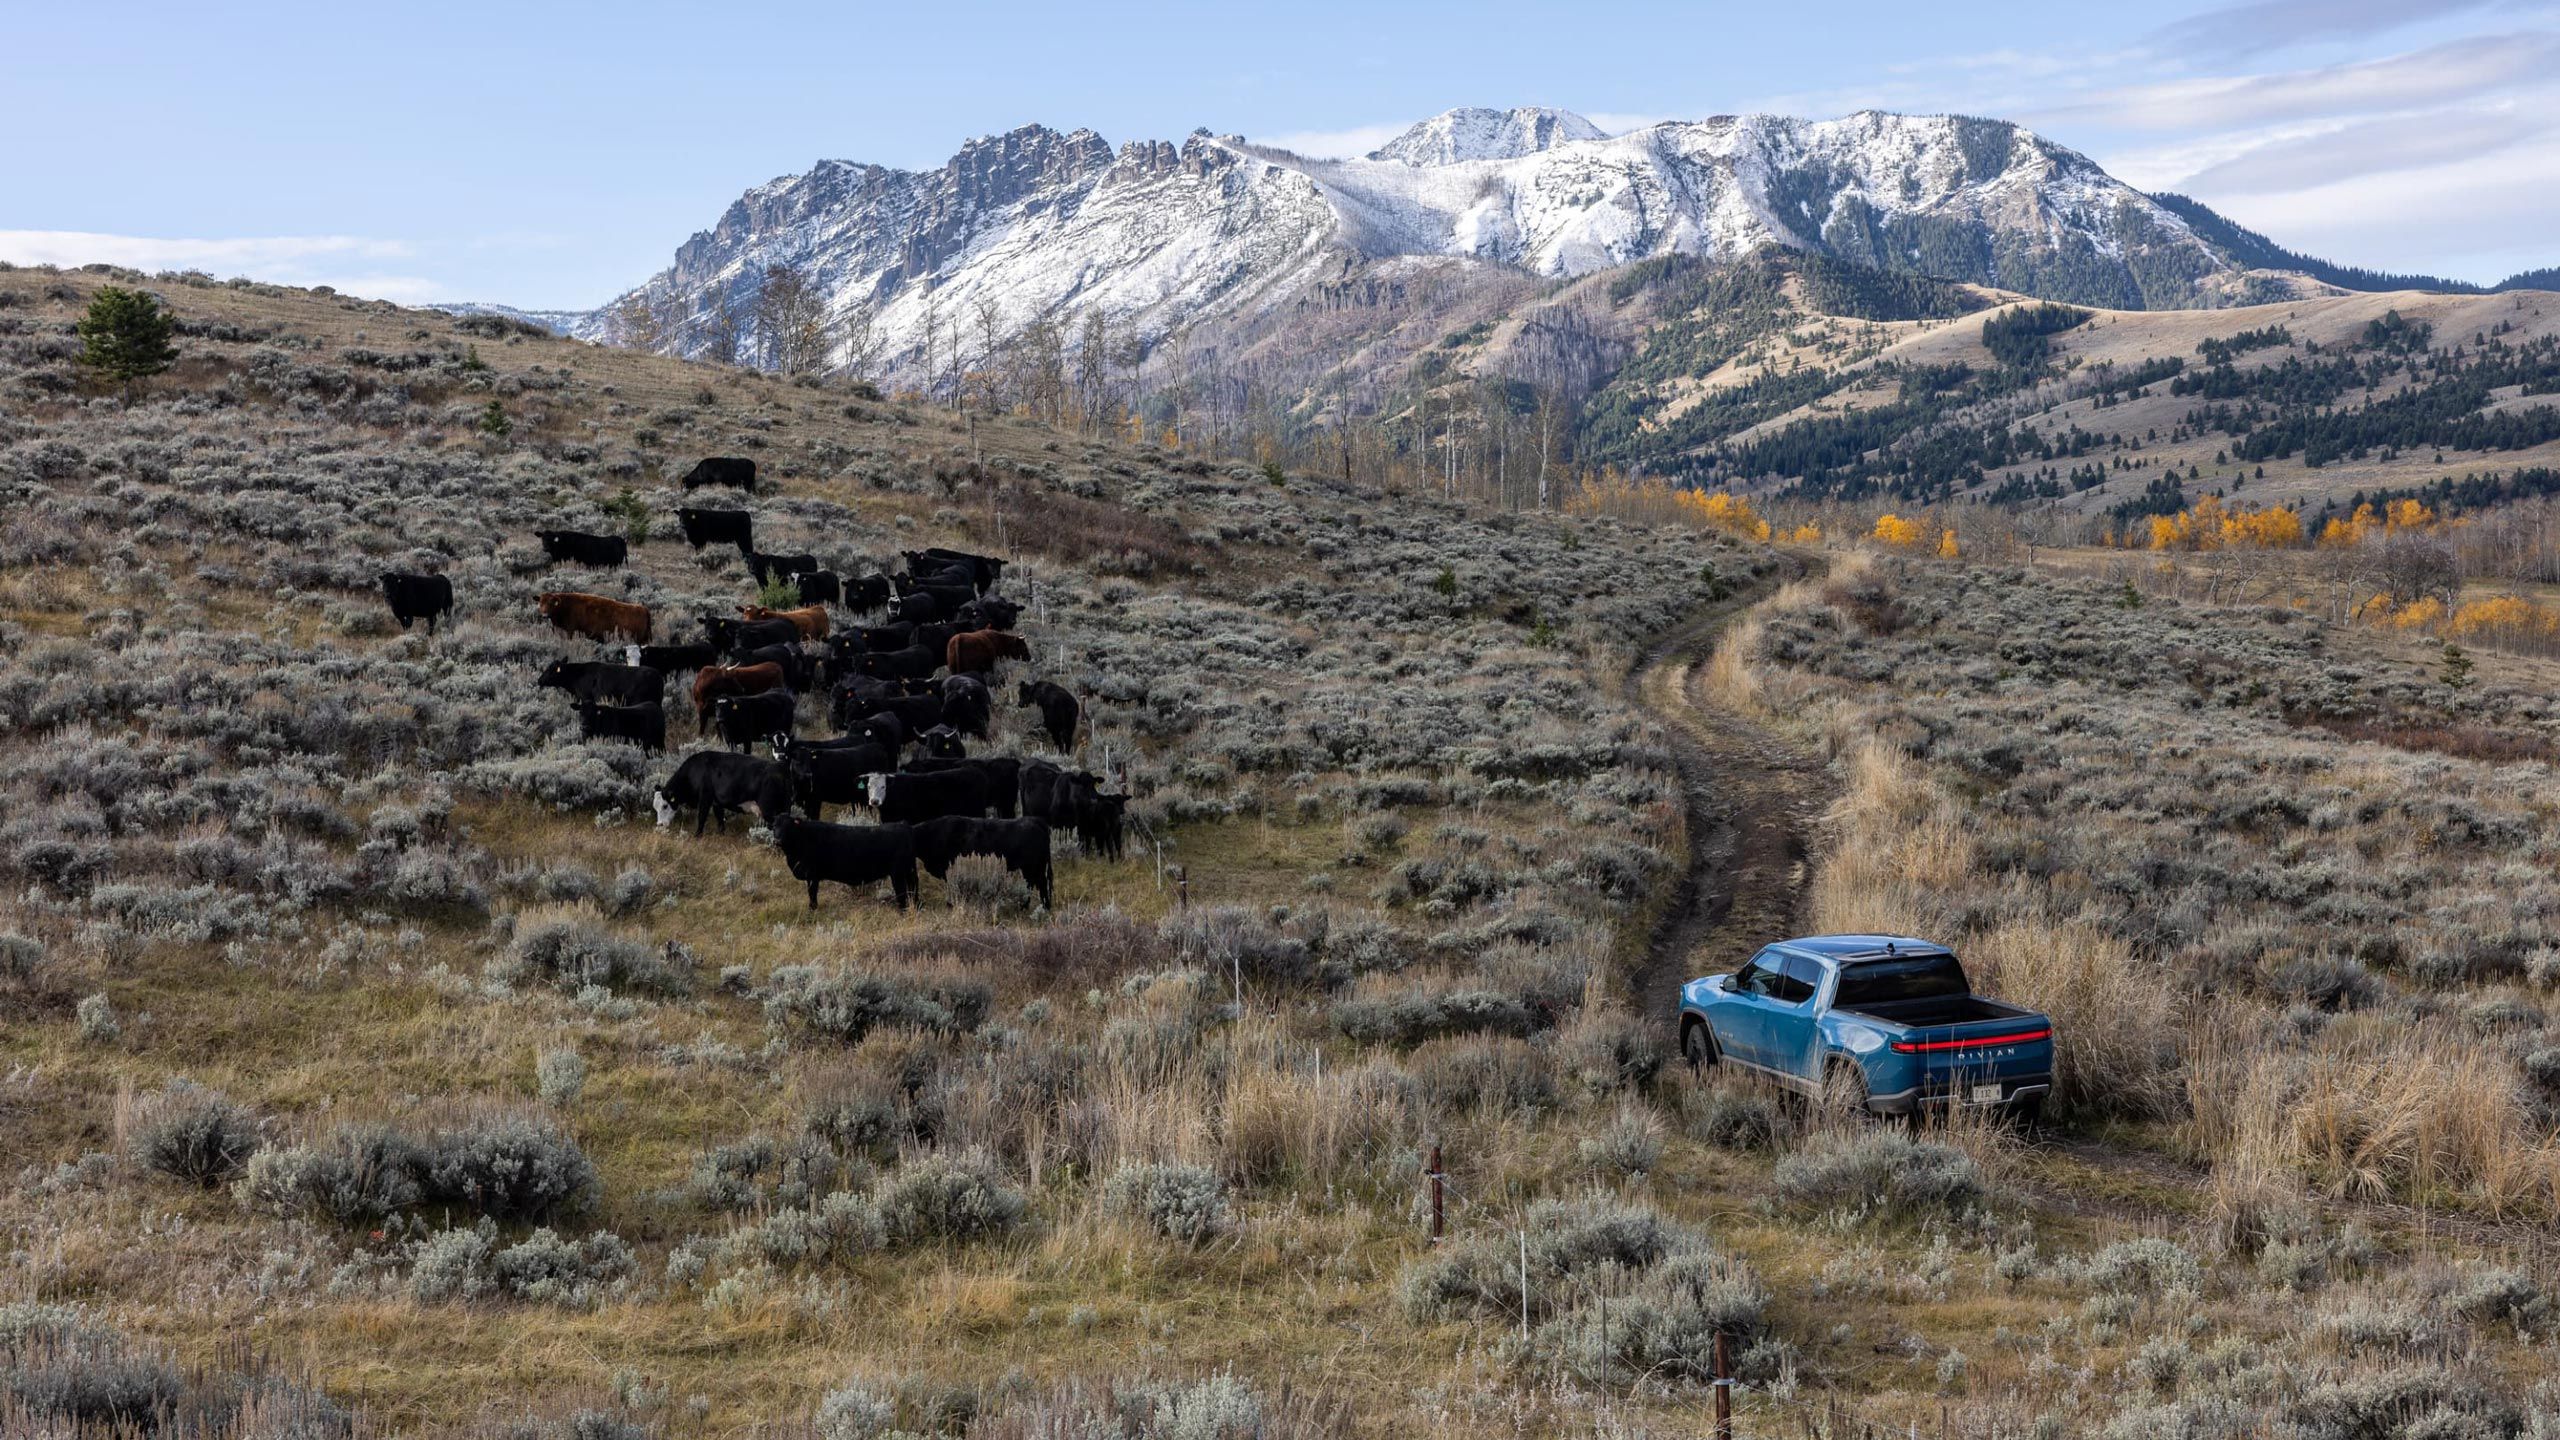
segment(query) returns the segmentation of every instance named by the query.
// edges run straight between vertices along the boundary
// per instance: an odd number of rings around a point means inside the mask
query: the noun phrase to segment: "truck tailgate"
[[[2021,1091],[2050,1086],[2053,1067],[2053,1029],[2045,1016],[2018,1010],[2014,1015],[1949,1025],[1909,1027],[1887,1041],[1892,1052],[1919,1062],[1919,1089],[1925,1097],[1947,1097],[1974,1103],[1997,1103],[2015,1098]]]

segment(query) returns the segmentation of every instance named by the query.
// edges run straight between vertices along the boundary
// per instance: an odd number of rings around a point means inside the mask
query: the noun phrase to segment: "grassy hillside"
[[[2552,721],[2530,662],[2484,655],[2471,685],[2432,684],[2434,653],[2253,608],[2117,607],[2117,585],[1854,555],[1781,555],[1673,526],[1484,510],[532,336],[508,325],[260,287],[157,286],[183,321],[181,365],[129,406],[82,376],[69,328],[100,274],[0,273],[0,1182],[0,1429],[50,1435],[120,1417],[145,1434],[1258,1436],[1696,1434],[1719,1330],[1744,1376],[1745,1434],[1942,1420],[1952,1435],[2548,1434],[2553,1213],[2544,780]],[[816,914],[759,832],[658,830],[646,796],[675,760],[585,741],[539,668],[595,649],[542,628],[531,596],[561,586],[645,601],[664,623],[752,598],[737,557],[680,543],[671,476],[706,453],[757,457],[759,536],[858,574],[923,543],[1006,553],[1037,675],[1083,694],[1092,723],[1076,758],[1134,797],[1127,859],[1064,852],[1055,911],[984,873],[928,884],[917,912],[830,885]],[[1731,1076],[1668,1067],[1658,988],[1787,927],[1891,922],[1940,933],[2069,1027],[2063,1128],[2036,1138],[1966,1124],[1914,1134],[1806,1112]],[[628,525],[627,488],[649,521],[625,571],[547,571],[530,531]],[[388,567],[451,575],[461,616],[436,637],[393,626],[372,583]],[[1423,1166],[1435,1145],[1447,1164],[1449,1240],[1429,1244]],[[1028,711],[1004,709],[996,751],[1045,755]]]

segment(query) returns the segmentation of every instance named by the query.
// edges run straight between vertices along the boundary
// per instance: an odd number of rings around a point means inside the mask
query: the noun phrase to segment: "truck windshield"
[[[1833,1002],[1835,1009],[1917,1000],[1969,995],[1969,985],[1954,955],[1942,954],[1849,963],[1843,967]]]

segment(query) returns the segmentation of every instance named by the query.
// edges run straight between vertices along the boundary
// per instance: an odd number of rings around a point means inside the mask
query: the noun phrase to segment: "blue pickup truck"
[[[1841,935],[1786,940],[1766,947],[1735,974],[1700,978],[1683,987],[1679,1019],[1682,1053],[1694,1067],[1723,1062],[1758,1071],[1798,1091],[1879,1113],[1906,1114],[1949,1104],[2001,1106],[2033,1119],[2053,1084],[2053,1028],[2048,1017],[1974,994],[1956,955],[1942,945],[1901,936]]]

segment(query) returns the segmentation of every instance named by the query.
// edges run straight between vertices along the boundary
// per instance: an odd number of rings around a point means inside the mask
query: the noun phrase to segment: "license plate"
[[[1976,1104],[1999,1104],[2003,1098],[2003,1087],[1999,1082],[1973,1085],[1970,1092],[1970,1102]]]

